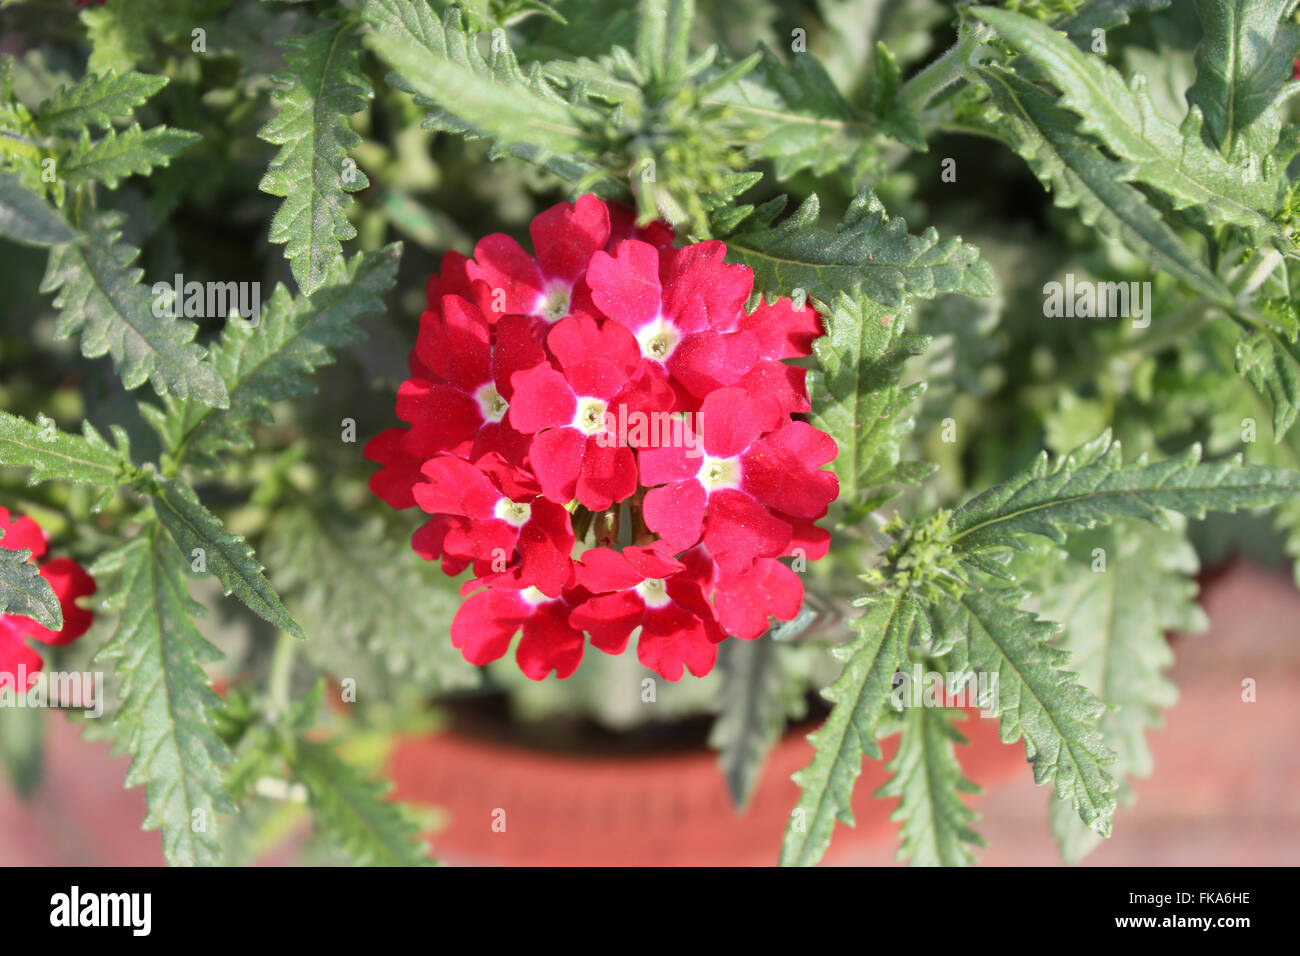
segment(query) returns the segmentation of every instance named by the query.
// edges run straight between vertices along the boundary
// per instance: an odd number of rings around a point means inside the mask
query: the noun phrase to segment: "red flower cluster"
[[[397,416],[408,424],[372,438],[364,454],[383,467],[370,480],[373,491],[397,509],[417,505],[432,516],[412,537],[413,549],[452,575],[473,569],[450,636],[476,666],[502,657],[521,630],[516,660],[529,678],[568,677],[581,661],[586,632],[602,651],[619,654],[639,626],[638,659],[669,680],[708,673],[726,635],[753,640],[767,629],[770,616],[790,621],[803,603],[803,583],[781,557],[815,560],[827,552],[830,534],[815,526],[839,491],[835,474],[822,469],[838,452],[832,438],[796,417],[810,410],[803,369],[782,360],[808,354],[821,327],[815,310],[782,300],[745,312],[754,279],[748,267],[726,264],[724,243],[711,241],[675,248],[667,226],[636,227],[630,212],[588,195],[541,212],[530,225],[534,256],[505,234],[491,235],[478,242],[472,259],[449,252],[430,284],[407,380],[398,391]],[[598,545],[573,554],[591,530]]]
[[[93,613],[77,605],[77,598],[93,594],[96,589],[95,581],[78,563],[69,558],[58,557],[39,564],[39,573],[51,586],[61,606],[63,617],[63,629],[57,632],[49,630],[30,618],[16,614],[0,614],[0,686],[26,692],[43,666],[42,657],[28,646],[25,639],[30,638],[50,646],[62,646],[73,642],[88,630],[93,620]],[[45,534],[35,521],[28,517],[12,518],[8,510],[0,506],[0,528],[4,529],[0,547],[10,550],[30,550],[32,562],[39,562],[47,550]],[[27,675],[21,682],[19,675]]]

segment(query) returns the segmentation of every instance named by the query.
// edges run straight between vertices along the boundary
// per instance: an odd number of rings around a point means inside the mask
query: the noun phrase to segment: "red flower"
[[[653,489],[646,494],[644,512],[648,527],[677,549],[689,548],[702,538],[719,566],[732,573],[744,572],[758,558],[784,554],[793,537],[792,525],[773,514],[776,508],[807,519],[821,515],[839,491],[835,474],[819,469],[836,456],[836,444],[826,435],[804,422],[783,420],[770,404],[754,399],[742,388],[724,388],[711,393],[704,402],[698,419],[703,455],[679,444],[640,450],[641,480]]]
[[[506,564],[519,550],[521,582],[534,586],[549,597],[558,597],[564,587],[571,584],[574,537],[566,508],[542,497],[527,475],[519,472],[498,456],[487,456],[476,465],[453,456],[443,455],[429,460],[422,468],[427,481],[414,486],[413,494],[420,507],[433,514],[460,516],[467,519],[448,528],[440,543],[441,552],[475,563],[476,572],[483,575],[506,570]]]
[[[607,653],[622,653],[633,630],[641,628],[637,658],[669,680],[708,673],[726,634],[749,640],[798,613],[804,592],[798,571],[828,550],[829,534],[816,525],[838,492],[837,479],[823,468],[838,452],[831,438],[795,416],[810,411],[804,369],[785,360],[807,356],[822,328],[815,310],[779,300],[745,311],[754,287],[750,269],[725,263],[726,246],[716,240],[675,248],[671,231],[660,223],[638,228],[630,211],[587,196],[546,210],[530,224],[533,254],[505,234],[479,241],[472,259],[449,252],[427,286],[427,307],[397,401],[397,416],[410,427],[391,428],[370,440],[364,454],[383,467],[370,479],[373,491],[395,508],[419,505],[430,517],[412,536],[412,548],[453,576],[471,568],[475,576],[452,626],[452,642],[476,665],[501,658],[519,631],[518,664],[533,679],[573,673],[587,638]],[[632,544],[619,550],[610,546],[630,518]]]
[[[0,614],[0,685],[16,688],[20,681],[19,675],[26,674],[24,691],[34,682],[44,660],[25,643],[27,638],[52,646],[62,646],[73,642],[88,630],[93,620],[93,613],[79,606],[76,599],[95,593],[95,581],[76,561],[60,556],[39,564],[39,573],[50,585],[59,601],[63,616],[63,628],[56,633],[31,619],[17,614]],[[27,517],[11,518],[10,511],[0,506],[0,526],[5,532],[0,541],[0,548],[31,551],[31,561],[36,562],[46,554],[47,546],[44,534],[35,521]]]
[[[451,625],[452,642],[470,663],[481,666],[504,656],[515,634],[522,629],[523,635],[516,652],[516,659],[524,674],[534,680],[542,680],[553,670],[560,679],[571,675],[581,661],[584,645],[583,633],[568,623],[572,606],[568,597],[549,598],[535,587],[516,588],[505,579],[470,596],[458,610]]]
[[[681,573],[685,567],[663,544],[642,547],[630,546],[620,553],[608,548],[595,548],[583,553],[577,572],[578,583],[595,594],[575,609],[568,619],[573,626],[591,633],[593,646],[612,654],[622,653],[634,628],[642,627],[637,649],[637,659],[669,680],[679,680],[685,667],[698,677],[710,672],[716,657],[716,644],[726,637],[719,627],[698,583]]]

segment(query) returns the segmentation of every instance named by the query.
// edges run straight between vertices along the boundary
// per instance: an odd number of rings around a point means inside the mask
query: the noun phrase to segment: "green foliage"
[[[61,88],[37,109],[36,126],[46,134],[78,134],[91,125],[110,131],[114,121],[130,117],[135,110],[164,87],[168,81],[167,77],[130,72],[119,74],[109,72],[101,76],[90,73],[77,83]]]
[[[754,269],[756,291],[773,296],[790,295],[798,290],[825,302],[834,302],[839,294],[862,295],[882,305],[899,309],[911,295],[927,299],[941,293],[958,292],[970,295],[992,295],[992,275],[989,265],[979,258],[977,249],[954,238],[941,240],[933,228],[918,236],[908,233],[905,220],[889,217],[879,199],[868,189],[854,199],[834,232],[819,228],[820,203],[814,194],[778,225],[772,225],[786,204],[784,197],[758,208],[740,229],[726,237],[729,257]]]
[[[287,751],[286,759],[293,774],[307,789],[318,827],[326,837],[363,865],[410,866],[430,866],[424,846],[416,840],[416,828],[406,818],[398,806],[383,799],[386,788],[363,777],[335,754],[328,744],[298,737]]]
[[[369,180],[347,154],[361,139],[349,126],[348,117],[362,110],[373,91],[359,70],[360,37],[353,23],[345,20],[333,28],[282,41],[287,68],[272,78],[281,87],[276,95],[277,116],[259,131],[260,138],[281,147],[258,188],[285,200],[271,224],[270,242],[286,244],[285,254],[304,293],[313,294],[327,281],[342,250],[341,241],[353,238],[357,232],[345,215],[353,193],[369,186]]]
[[[898,857],[923,866],[966,866],[976,862],[970,847],[987,845],[971,826],[978,816],[963,803],[962,794],[979,794],[981,789],[964,777],[953,746],[968,743],[954,725],[956,712],[937,707],[910,707],[901,719],[898,749],[887,768],[894,773],[894,778],[877,792],[877,798],[899,797],[899,805],[891,818],[902,823]]]
[[[191,618],[202,609],[189,597],[185,564],[156,521],[148,523],[134,539],[101,556],[91,570],[98,580],[115,579],[116,585],[107,592],[106,606],[119,612],[115,631],[98,656],[112,664],[123,704],[111,721],[117,747],[133,756],[126,780],[128,788],[144,784],[150,807],[143,826],[162,829],[164,856],[173,865],[211,865],[218,862],[217,813],[233,809],[224,789],[222,770],[230,755],[216,732],[212,712],[221,705],[202,666],[221,657],[218,651],[200,635]]]
[[[1275,505],[1300,493],[1300,475],[1285,469],[1240,464],[1240,459],[1203,464],[1198,444],[1170,460],[1148,463],[1144,457],[1124,466],[1120,445],[1108,432],[1054,462],[1043,452],[1031,468],[971,499],[951,515],[949,543],[970,554],[1016,544],[1021,534],[1039,534],[1063,542],[1069,531],[1089,529],[1122,515],[1160,522],[1163,508],[1200,518],[1209,510],[1231,511]]]
[[[29,484],[54,480],[108,486],[114,486],[132,477],[126,433],[119,429],[115,431],[116,448],[109,444],[88,421],[83,422],[81,436],[58,431],[51,420],[44,417],[33,423],[0,410],[0,465],[30,468]]]
[[[888,708],[894,671],[904,660],[920,609],[909,595],[897,592],[868,602],[865,614],[849,622],[856,634],[851,642],[831,652],[845,664],[842,675],[821,693],[834,706],[825,724],[808,738],[817,750],[812,762],[793,777],[803,790],[786,831],[781,854],[781,865],[814,865],[826,851],[836,820],[851,826],[855,822],[850,800],[864,757],[880,758],[880,749],[876,739],[877,729]]]
[[[32,618],[40,624],[53,630],[61,629],[63,622],[61,606],[49,583],[39,575],[36,565],[31,562],[32,553],[26,549],[10,549],[0,545],[0,613],[12,613]],[[0,528],[0,539],[4,532]]]
[[[257,321],[231,321],[206,359],[229,395],[228,407],[218,410],[199,401],[168,398],[162,410],[148,407],[143,411],[163,439],[168,453],[176,464],[187,461],[209,467],[215,466],[222,449],[252,444],[247,429],[251,421],[271,422],[270,403],[316,391],[308,376],[319,367],[332,363],[334,350],[363,339],[356,320],[382,308],[381,296],[393,286],[401,244],[394,244],[372,253],[359,253],[347,261],[337,256],[314,295],[293,297],[283,285],[277,286]]]
[[[75,241],[76,233],[45,200],[26,189],[17,177],[7,173],[0,173],[0,236],[20,243],[39,246],[52,246]]]
[[[224,386],[204,357],[203,349],[192,342],[198,327],[183,319],[154,314],[155,297],[139,282],[144,270],[132,265],[139,252],[120,240],[122,216],[104,212],[83,225],[86,233],[85,243],[69,242],[53,246],[40,291],[57,293],[53,302],[61,311],[55,335],[64,339],[80,333],[82,354],[88,358],[110,355],[125,387],[132,390],[148,380],[157,393],[193,398],[215,407],[227,407],[229,400]]]
[[[908,411],[924,391],[924,383],[900,385],[902,365],[909,357],[923,353],[930,339],[904,331],[905,315],[861,297],[854,299],[841,294],[834,309],[824,311],[825,333],[813,345],[822,373],[810,388],[813,394],[813,423],[835,439],[840,452],[832,465],[839,479],[841,500],[867,511],[891,497],[889,486],[899,481],[914,483],[930,469],[921,462],[899,463],[903,444],[913,425]]]
[[[1051,28],[1017,13],[986,7],[974,7],[970,13],[997,29],[999,35],[1034,62],[1061,91],[1060,105],[1080,115],[1080,130],[1098,137],[1115,155],[1133,165],[1133,175],[1163,193],[1177,209],[1193,210],[1211,225],[1236,225],[1250,228],[1267,237],[1279,233],[1269,216],[1274,205],[1270,182],[1277,173],[1268,169],[1268,158],[1261,157],[1262,172],[1252,177],[1204,145],[1200,135],[1201,113],[1193,109],[1182,126],[1175,126],[1156,112],[1144,83],[1127,84],[1117,70],[1096,57],[1084,53]]]
[[[154,509],[160,522],[172,537],[184,558],[189,560],[195,570],[208,570],[217,577],[227,594],[234,594],[249,608],[269,622],[299,638],[306,638],[305,634],[284,608],[275,592],[262,574],[262,569],[243,537],[226,531],[217,517],[204,507],[188,484],[178,479],[155,481],[151,488]]]
[[[710,733],[709,745],[719,751],[718,762],[733,803],[738,810],[744,810],[750,801],[768,753],[780,738],[788,716],[803,716],[801,685],[792,683],[784,665],[783,648],[770,631],[754,641],[728,641],[719,647],[718,669],[725,675],[717,700],[718,714]]]
[[[198,135],[182,130],[176,130],[161,126],[143,130],[137,123],[119,134],[110,129],[100,140],[94,142],[85,134],[76,142],[62,166],[62,174],[70,186],[90,181],[104,182],[111,190],[117,188],[119,180],[137,174],[147,174],[155,167],[169,165],[170,159],[197,140]]]
[[[1065,623],[1056,645],[1068,653],[1081,683],[1108,707],[1101,721],[1103,741],[1117,755],[1108,772],[1118,780],[1120,801],[1132,800],[1123,778],[1149,776],[1153,765],[1145,737],[1147,730],[1160,726],[1160,712],[1175,704],[1177,689],[1164,673],[1174,660],[1165,632],[1203,630],[1207,621],[1195,601],[1197,557],[1180,530],[1165,531],[1124,521],[1090,534],[1081,534],[1070,540],[1068,560],[1035,562],[1034,586],[1043,596],[1038,603],[1043,614]],[[1097,842],[1082,831],[1077,815],[1060,812],[1053,804],[1053,828],[1067,862],[1076,862]]]

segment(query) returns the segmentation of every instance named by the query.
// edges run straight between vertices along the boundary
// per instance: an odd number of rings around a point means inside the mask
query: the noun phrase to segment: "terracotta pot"
[[[787,735],[773,750],[747,812],[733,810],[713,752],[704,750],[648,756],[592,756],[549,753],[452,732],[400,739],[392,753],[389,771],[396,784],[394,799],[437,806],[449,817],[446,828],[430,835],[436,857],[447,863],[466,865],[771,865],[776,862],[786,822],[800,792],[789,776],[812,759],[806,726]],[[857,827],[838,826],[826,862],[852,864],[863,847],[891,840],[897,825],[888,819],[897,801],[872,798],[887,778],[882,762],[867,760],[852,800]],[[959,726],[971,743],[959,752],[970,777],[988,789],[1014,774],[1028,774],[1022,746],[1001,744],[996,721],[973,715]],[[884,741],[886,759],[891,756],[897,740]]]

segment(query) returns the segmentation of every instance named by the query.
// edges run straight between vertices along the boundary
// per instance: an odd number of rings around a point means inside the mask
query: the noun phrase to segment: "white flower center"
[[[498,422],[502,420],[509,406],[505,399],[499,393],[494,383],[488,382],[478,388],[474,393],[474,397],[486,422]]]
[[[739,487],[741,475],[741,466],[738,458],[715,458],[706,455],[697,474],[697,479],[707,491],[712,492],[717,490],[735,488]]]
[[[552,282],[538,299],[534,307],[534,314],[539,316],[549,323],[555,323],[568,315],[571,303],[571,290],[564,282]]]
[[[672,323],[660,316],[643,325],[635,333],[643,356],[657,362],[665,362],[675,350],[682,338],[681,334]]]
[[[521,599],[533,606],[553,600],[546,596],[541,590],[534,586],[530,586],[519,591]]]
[[[666,583],[664,579],[647,578],[637,585],[635,589],[648,607],[655,608],[663,607],[671,601],[666,590]]]
[[[515,502],[503,496],[497,502],[494,508],[495,517],[517,528],[521,527],[531,519],[531,504],[524,502]]]
[[[587,435],[594,435],[604,431],[608,406],[607,402],[601,399],[592,397],[582,397],[577,400],[577,406],[572,423],[573,427]]]

